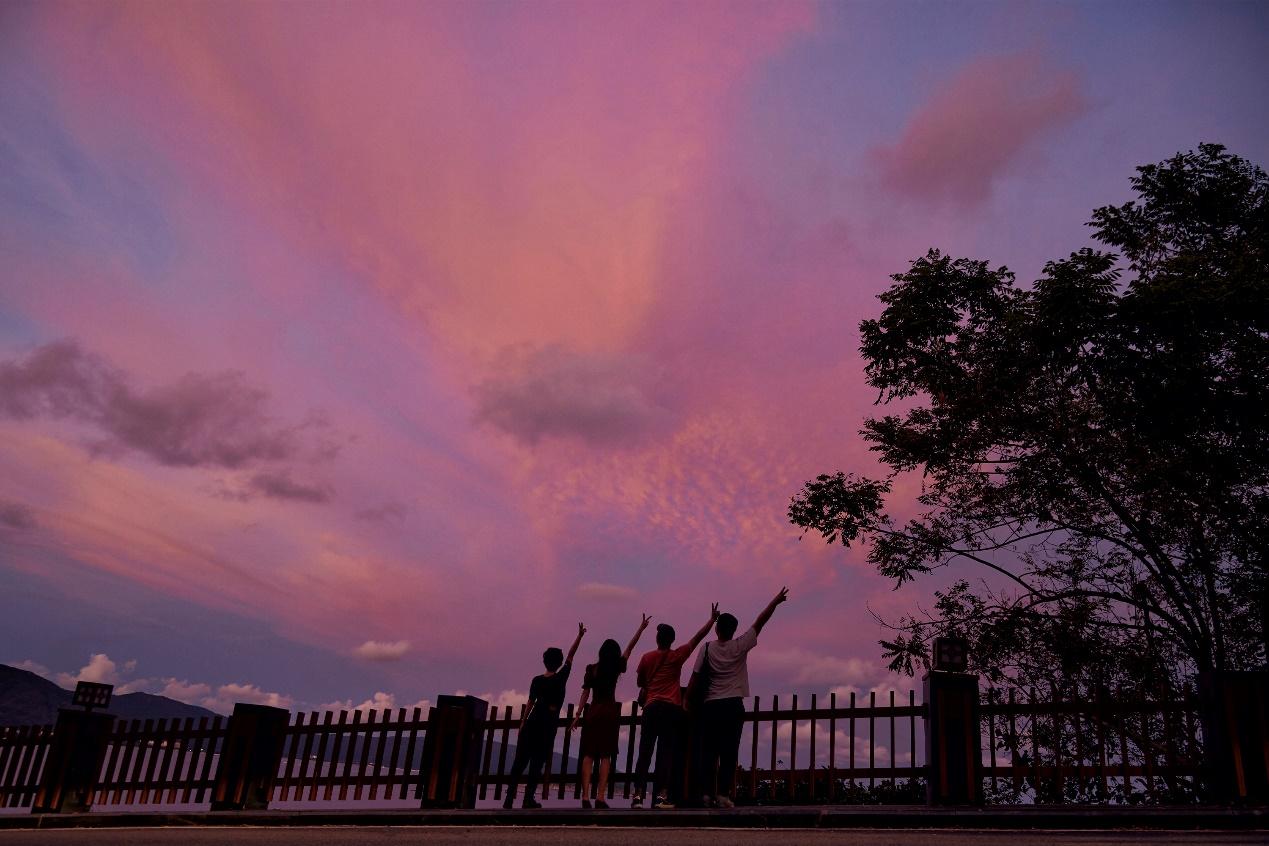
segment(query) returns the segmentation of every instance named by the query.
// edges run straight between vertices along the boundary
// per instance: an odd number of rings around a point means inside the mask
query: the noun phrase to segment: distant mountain
[[[34,673],[0,663],[0,726],[53,724],[56,720],[58,707],[71,707],[72,692]],[[215,716],[213,711],[165,697],[141,692],[113,696],[108,712],[121,718],[136,719]]]

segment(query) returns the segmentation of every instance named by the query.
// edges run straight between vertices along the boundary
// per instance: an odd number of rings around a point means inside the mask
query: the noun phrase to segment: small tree
[[[880,405],[900,401],[901,411],[867,421],[861,434],[895,474],[920,471],[922,482],[916,516],[902,524],[885,511],[892,482],[839,473],[810,480],[790,503],[789,520],[833,543],[867,542],[869,561],[898,587],[924,573],[963,564],[974,565],[983,579],[960,578],[936,594],[933,608],[888,623],[895,635],[881,642],[892,669],[909,672],[926,661],[931,637],[949,631],[969,637],[974,668],[995,682],[1140,686],[1206,669],[1245,668],[1264,661],[1269,609],[1269,181],[1261,168],[1210,144],[1141,169],[1132,181],[1138,200],[1093,212],[1093,237],[1121,254],[1086,249],[1049,264],[1032,287],[1018,286],[1010,270],[931,251],[893,279],[880,318],[861,322],[861,350]]]

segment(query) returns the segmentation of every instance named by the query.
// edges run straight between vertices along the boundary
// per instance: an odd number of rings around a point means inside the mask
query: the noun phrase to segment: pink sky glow
[[[752,659],[755,693],[820,692],[888,685],[869,609],[894,616],[928,597],[929,584],[896,593],[852,551],[801,541],[783,516],[791,493],[819,471],[879,472],[857,433],[874,397],[863,383],[855,330],[893,274],[931,246],[1011,265],[1026,280],[1047,260],[1087,245],[1088,211],[1125,198],[1131,168],[1211,139],[1264,163],[1269,144],[1263,95],[1265,14],[1249,6],[1051,4],[549,3],[7,3],[0,11],[0,659],[58,677],[100,679],[224,708],[235,698],[290,706],[404,704],[463,689],[514,702],[549,645],[566,646],[578,619],[588,624],[587,661],[605,637],[628,638],[643,610],[689,634],[717,600],[747,623],[782,583],[792,591]]]

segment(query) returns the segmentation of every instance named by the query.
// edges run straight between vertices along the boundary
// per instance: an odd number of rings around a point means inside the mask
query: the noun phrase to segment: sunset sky
[[[873,403],[858,354],[857,322],[876,313],[889,277],[930,247],[1005,264],[1031,280],[1046,261],[1087,245],[1089,211],[1128,198],[1131,169],[1209,140],[1269,164],[1269,6],[1255,3],[786,3],[0,3],[0,659],[69,683],[77,674],[228,710],[235,699],[310,708],[331,703],[409,704],[459,689],[515,702],[550,645],[566,647],[580,619],[591,629],[580,654],[589,661],[605,636],[627,640],[644,610],[689,636],[717,600],[746,625],[783,583],[792,591],[750,660],[757,694],[888,687],[870,611],[894,616],[925,600],[934,581],[895,593],[859,553],[804,539],[784,519],[789,496],[819,471],[881,472],[856,433]],[[907,479],[895,492],[901,513],[919,481]]]

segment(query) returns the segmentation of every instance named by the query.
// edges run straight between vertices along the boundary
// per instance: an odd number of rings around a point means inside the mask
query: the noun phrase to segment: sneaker
[[[592,809],[591,800],[587,799],[581,799],[581,806],[583,810],[588,810]]]
[[[658,797],[654,803],[653,808],[659,810],[675,809],[677,806],[666,797]]]
[[[733,809],[735,806],[734,802],[727,796],[719,796],[716,800],[716,807],[722,809]]]
[[[637,794],[632,798],[631,805],[631,809],[641,809],[643,806],[643,797]]]
[[[608,803],[604,800],[595,800],[595,808],[605,810],[609,809]]]

